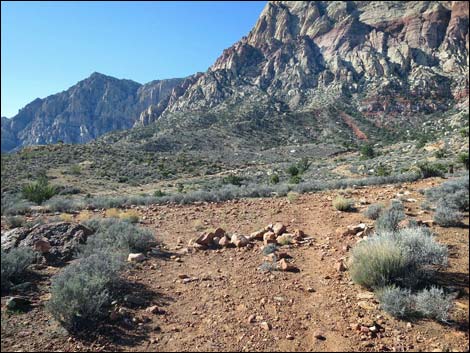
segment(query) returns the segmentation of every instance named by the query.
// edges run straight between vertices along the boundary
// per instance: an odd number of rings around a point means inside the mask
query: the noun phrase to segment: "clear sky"
[[[207,69],[226,48],[230,46],[251,30],[264,6],[266,1],[244,2],[240,1],[192,2],[148,2],[144,1],[108,2],[33,2],[1,1],[1,116],[13,117],[22,107],[36,98],[41,98],[65,90],[96,71],[114,77],[131,79],[140,83],[145,83],[151,80],[186,76]]]

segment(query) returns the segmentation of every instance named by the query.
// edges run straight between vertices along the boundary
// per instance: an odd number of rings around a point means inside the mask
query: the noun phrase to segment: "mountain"
[[[166,99],[174,87],[182,83],[183,79],[158,80],[142,85],[130,80],[122,80],[94,72],[90,77],[79,82],[67,90],[50,96],[44,99],[37,99],[27,105],[22,109],[11,119],[2,118],[2,152],[10,151],[21,146],[55,143],[61,141],[68,143],[84,143],[96,138],[109,131],[120,130],[131,128],[143,110],[153,104],[157,104],[162,100]]]
[[[469,3],[462,1],[386,1],[314,1],[308,2],[286,1],[273,1],[266,4],[255,26],[248,35],[223,52],[210,69],[164,110],[155,112],[154,117],[147,117],[148,123],[172,112],[223,111],[229,106],[251,106],[255,103],[276,107],[277,113],[282,110],[297,111],[314,110],[339,100],[347,102],[376,124],[385,124],[394,117],[424,112],[444,111],[454,104],[468,99],[468,84],[469,38],[468,25]]]
[[[468,105],[469,21],[469,4],[463,1],[312,1],[308,2],[286,1],[273,1],[267,3],[253,29],[230,48],[226,49],[208,70],[183,79],[156,81],[143,86],[133,82],[95,74],[65,92],[31,103],[9,122],[2,120],[2,149],[33,144],[53,143],[59,140],[75,143],[88,141],[108,131],[135,128],[105,139],[119,143],[131,143],[147,151],[189,150],[234,149],[272,148],[287,143],[298,145],[323,142],[335,145],[352,141],[390,139],[416,132],[428,118]]]

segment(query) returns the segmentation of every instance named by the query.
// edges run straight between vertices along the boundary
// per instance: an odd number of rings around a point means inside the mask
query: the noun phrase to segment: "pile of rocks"
[[[189,246],[198,249],[203,250],[211,248],[216,248],[237,247],[237,248],[253,246],[253,241],[263,241],[264,245],[273,244],[285,245],[299,243],[306,236],[302,230],[297,229],[292,232],[288,232],[286,226],[279,222],[274,224],[270,224],[262,229],[252,233],[248,236],[235,233],[231,235],[221,228],[217,228],[213,230],[204,232],[196,238],[189,241]]]
[[[360,223],[360,224],[353,226],[348,226],[346,230],[342,228],[338,228],[336,232],[341,236],[345,237],[346,236],[354,236],[362,238],[368,236],[372,234],[374,229],[373,225],[368,225],[364,223]]]
[[[283,224],[279,222],[274,224],[270,224],[263,229],[257,231],[252,233],[248,238],[250,240],[262,240],[265,246],[272,243],[280,245],[293,244],[300,242],[305,236],[304,232],[300,229],[296,229],[292,232],[288,232],[287,227]]]

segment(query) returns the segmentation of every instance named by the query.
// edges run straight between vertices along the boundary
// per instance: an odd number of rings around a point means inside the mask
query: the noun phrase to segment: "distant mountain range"
[[[186,78],[154,81],[144,85],[128,80],[121,80],[96,73],[65,91],[30,103],[11,119],[2,118],[1,152],[11,151],[27,145],[57,143],[85,143],[107,132],[157,124],[154,137],[165,141],[154,146],[177,144],[185,134],[185,145],[199,148],[201,141],[191,141],[191,135],[203,127],[207,140],[213,134],[236,136],[241,140],[251,140],[259,134],[283,128],[308,140],[321,140],[344,132],[359,140],[368,140],[368,133],[410,124],[419,124],[415,117],[436,112],[444,112],[459,105],[468,105],[469,23],[469,3],[465,1],[313,1],[309,2],[274,1],[267,3],[256,24],[249,34],[226,50],[207,71]],[[248,123],[250,134],[240,134]]]

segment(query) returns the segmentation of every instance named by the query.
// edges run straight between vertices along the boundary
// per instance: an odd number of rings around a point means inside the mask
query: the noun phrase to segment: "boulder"
[[[13,231],[8,232],[2,235],[2,248],[7,251],[14,247],[30,247],[41,253],[47,264],[52,265],[56,265],[71,260],[81,244],[86,243],[87,239],[94,232],[83,225],[69,222],[56,222],[54,223],[41,224],[30,228],[18,228]]]

